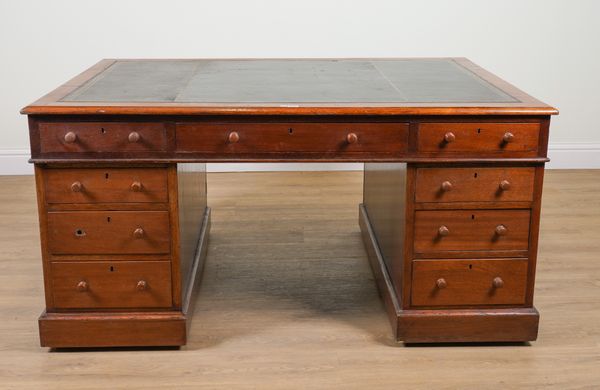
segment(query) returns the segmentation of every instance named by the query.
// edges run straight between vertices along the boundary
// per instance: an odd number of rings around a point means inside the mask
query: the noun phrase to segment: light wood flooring
[[[209,174],[209,203],[214,212],[208,257],[188,345],[181,349],[132,349],[53,352],[38,346],[37,317],[43,309],[42,279],[34,186],[32,177],[0,177],[0,388],[64,389],[113,388],[233,389],[237,388],[280,389],[340,388],[344,389],[413,388],[436,389],[494,389],[517,388],[599,389],[600,383],[600,171],[547,171],[545,183],[535,303],[541,314],[539,340],[528,345],[477,345],[407,346],[395,344],[370,271],[357,224],[357,205],[361,202],[362,180],[361,172],[251,173]]]

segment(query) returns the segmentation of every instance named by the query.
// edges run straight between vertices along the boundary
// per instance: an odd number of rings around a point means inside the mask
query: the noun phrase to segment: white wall
[[[235,1],[231,0],[195,1],[106,0],[102,1],[63,0],[43,1],[2,1],[0,5],[0,173],[30,172],[27,165],[28,143],[26,118],[18,114],[19,109],[57,86],[102,58],[257,57],[335,57],[464,56],[544,101],[559,108],[562,115],[552,118],[550,156],[558,167],[600,167],[600,122],[595,116],[600,110],[600,24],[597,19],[600,14],[600,1],[508,0],[492,2],[477,0],[350,1],[310,0]]]

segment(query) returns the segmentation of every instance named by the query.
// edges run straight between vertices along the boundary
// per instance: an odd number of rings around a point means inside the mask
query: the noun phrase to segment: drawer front
[[[165,126],[161,123],[145,123],[89,122],[58,123],[54,122],[44,122],[39,124],[40,142],[40,153],[55,153],[100,152],[111,153],[153,151],[163,151],[167,149],[167,135]]]
[[[132,261],[122,262],[97,261],[93,262],[51,262],[51,271],[52,294],[55,308],[65,309],[76,308],[155,308],[172,306],[171,279],[171,263],[167,261]]]
[[[177,151],[225,154],[282,153],[296,152],[317,153],[348,153],[377,152],[393,154],[406,152],[408,140],[408,124],[404,123],[265,123],[261,124],[235,123],[178,123],[176,127]]]
[[[125,203],[168,202],[167,179],[167,170],[163,168],[95,168],[91,169],[45,169],[44,178],[46,199],[47,203],[108,203],[119,202]]]
[[[55,254],[165,254],[170,252],[170,242],[169,215],[167,211],[76,211],[72,212],[48,212],[48,244],[50,253]]]
[[[540,127],[540,123],[420,123],[418,134],[418,151],[438,155],[447,155],[460,154],[468,156],[491,156],[495,155],[502,156],[529,157],[537,155],[538,148]]]
[[[532,201],[534,183],[535,169],[531,167],[515,168],[418,168],[416,176],[416,187],[415,202],[463,202],[512,201]]]
[[[411,302],[413,306],[444,306],[467,305],[500,305],[504,304],[519,305],[525,303],[528,263],[527,259],[475,260],[421,260],[413,261]]]
[[[528,250],[530,210],[438,210],[436,211],[415,211],[415,230],[414,249],[415,253],[430,253],[450,251],[518,250]]]

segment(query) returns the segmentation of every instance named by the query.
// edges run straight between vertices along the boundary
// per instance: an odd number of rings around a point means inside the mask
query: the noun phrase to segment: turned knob
[[[76,141],[77,137],[77,135],[73,132],[67,132],[64,137],[64,141],[67,143],[72,143]]]
[[[76,287],[79,292],[84,292],[88,290],[88,283],[85,281],[79,281]]]
[[[144,230],[140,227],[139,227],[135,229],[133,233],[134,237],[140,239],[138,238],[142,238],[144,235]]]
[[[502,236],[507,234],[508,229],[503,225],[499,225],[495,228],[495,232],[498,236]]]
[[[137,192],[141,191],[143,187],[141,182],[137,181],[134,181],[131,185],[130,187],[132,191]]]
[[[508,143],[513,141],[514,140],[514,136],[511,132],[507,132],[503,135],[503,139],[502,137],[504,143]]]
[[[139,291],[143,291],[147,289],[147,282],[143,280],[139,280],[136,286],[136,289]]]
[[[500,288],[504,286],[504,282],[502,278],[500,277],[495,277],[492,282],[493,287],[496,288]]]
[[[354,133],[349,133],[346,138],[348,144],[353,144],[357,142],[358,140],[358,138],[356,134]]]
[[[443,289],[447,287],[447,283],[445,279],[444,278],[440,278],[436,280],[436,285],[438,289]]]
[[[509,190],[511,185],[509,181],[505,180],[502,180],[499,185],[499,188],[503,191]]]
[[[454,141],[455,141],[456,137],[454,133],[450,132],[447,132],[444,136],[444,140],[446,143],[450,143]]]
[[[81,192],[83,188],[82,182],[76,181],[72,183],[71,188],[72,192]]]
[[[130,133],[128,137],[128,141],[131,143],[135,143],[139,141],[141,137],[140,136],[138,132],[133,131],[133,132]]]
[[[229,143],[236,143],[238,142],[240,138],[238,133],[234,131],[232,132],[230,132],[228,138]]]
[[[452,183],[449,181],[444,181],[441,185],[441,189],[446,192],[451,190],[452,188]]]
[[[449,233],[449,229],[444,225],[443,225],[438,228],[438,235],[443,237],[448,235]]]

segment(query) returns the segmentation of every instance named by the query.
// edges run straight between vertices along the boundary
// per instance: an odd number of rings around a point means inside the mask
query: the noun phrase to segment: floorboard
[[[58,388],[63,389],[114,388],[222,388],[342,388],[346,389],[399,388],[449,389],[458,388],[596,388],[600,382],[600,242],[597,235],[600,222],[600,171],[546,171],[535,304],[541,314],[539,340],[528,345],[446,345],[429,347],[396,345],[370,271],[357,222],[358,205],[361,201],[362,173],[356,172],[209,173],[209,201],[213,214],[208,257],[187,346],[181,349],[122,349],[110,351],[54,352],[39,347],[36,320],[43,308],[42,278],[33,177],[0,177],[0,372],[0,388]]]

